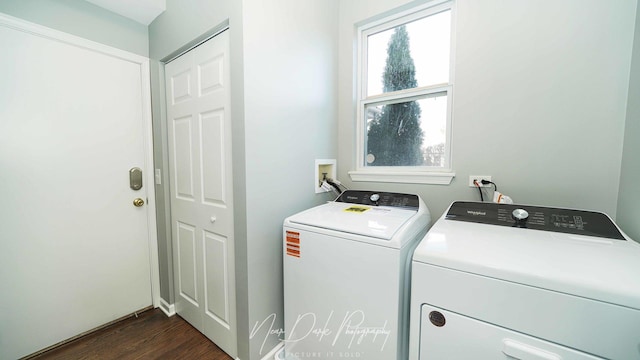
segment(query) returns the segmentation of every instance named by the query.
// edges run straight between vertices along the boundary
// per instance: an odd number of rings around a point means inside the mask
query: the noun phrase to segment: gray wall
[[[0,5],[0,12],[51,28],[78,36],[140,55],[148,57],[148,34],[146,26],[84,1],[74,0],[1,0]]]
[[[282,237],[282,223],[285,217],[329,199],[325,194],[316,195],[314,191],[314,162],[316,158],[336,158],[337,105],[335,92],[337,76],[337,0],[249,0],[244,2],[244,26],[246,191],[249,320],[250,326],[272,314],[278,316],[274,328],[283,328]],[[251,341],[251,359],[260,359],[260,347],[267,329],[261,329]],[[268,339],[261,355],[276,345],[278,337],[271,335]]]
[[[167,10],[150,25],[149,32],[152,63],[152,96],[154,104],[154,125],[166,146],[166,132],[157,120],[162,119],[162,68],[158,61],[225,20],[229,20],[231,40],[231,72],[233,137],[237,313],[239,348],[239,359],[260,359],[278,343],[278,335],[268,335],[268,328],[261,328],[250,337],[252,328],[273,314],[277,315],[274,329],[283,328],[282,267],[282,222],[286,216],[330,199],[326,194],[316,195],[313,188],[314,164],[315,158],[336,158],[337,98],[335,92],[337,84],[337,0],[281,0],[266,2],[258,0],[233,1],[167,0]],[[171,259],[171,245],[167,231],[159,235],[159,243],[166,257],[161,259],[162,295],[165,300],[173,302],[173,292],[170,273]],[[163,198],[157,201],[159,208],[168,194],[164,187],[156,192]],[[164,157],[162,142],[156,141],[156,156]],[[167,219],[160,216],[159,229],[166,229]],[[166,169],[166,159],[155,164]]]
[[[166,11],[157,17],[149,26],[149,37],[150,57],[157,60],[162,59],[176,50],[217,25],[228,19],[232,21],[241,21],[241,2],[236,1],[214,0],[166,0]]]
[[[623,153],[622,162],[620,188],[618,199],[617,221],[620,227],[633,239],[640,242],[640,188],[637,184],[640,184],[640,73],[640,20],[640,5],[636,10],[636,23],[630,79]]]
[[[500,190],[519,203],[594,209],[616,216],[619,180],[636,1],[626,0],[611,2],[588,0],[457,1],[456,51],[453,112],[453,169],[457,176],[449,186],[351,182],[347,172],[353,168],[355,131],[353,99],[353,40],[355,23],[408,2],[401,0],[352,0],[340,2],[339,153],[339,178],[351,187],[417,193],[422,196],[435,217],[441,215],[451,201],[458,200],[480,200],[476,189],[467,187],[468,175],[492,175]]]

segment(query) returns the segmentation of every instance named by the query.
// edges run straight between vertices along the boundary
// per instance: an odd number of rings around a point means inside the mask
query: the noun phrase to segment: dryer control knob
[[[518,221],[526,220],[527,219],[529,215],[527,211],[523,209],[515,209],[514,211],[513,209],[512,216],[513,218]]]
[[[529,214],[526,210],[522,209],[516,209],[512,211],[512,218],[515,220],[514,227],[519,227],[524,228],[526,227],[526,223],[529,216]]]
[[[376,202],[378,202],[380,198],[380,195],[378,194],[373,194],[370,196],[370,200],[375,203]]]

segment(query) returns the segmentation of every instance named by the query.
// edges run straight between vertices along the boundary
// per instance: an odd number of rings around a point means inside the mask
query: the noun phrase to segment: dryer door
[[[516,332],[425,304],[421,309],[420,354],[419,360],[436,359],[460,359],[493,360],[500,359],[511,360],[515,359],[538,360],[570,360],[603,359],[585,353],[544,341]]]

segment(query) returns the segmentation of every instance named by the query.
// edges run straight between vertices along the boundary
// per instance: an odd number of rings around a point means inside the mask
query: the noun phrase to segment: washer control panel
[[[347,190],[340,195],[335,201],[338,202],[342,202],[374,206],[386,206],[408,208],[417,211],[419,208],[419,199],[417,195],[413,194],[394,193],[369,191]]]
[[[445,218],[449,220],[472,222],[514,227],[598,237],[620,240],[626,240],[611,219],[603,213],[590,211],[556,208],[524,205],[469,202],[453,202]]]

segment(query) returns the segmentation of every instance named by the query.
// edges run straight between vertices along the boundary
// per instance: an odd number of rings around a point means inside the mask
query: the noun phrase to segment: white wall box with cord
[[[509,196],[505,195],[500,192],[498,192],[496,183],[492,182],[490,176],[480,177],[481,176],[475,177],[470,177],[470,181],[473,186],[477,187],[479,191],[481,202],[484,202],[484,197],[483,193],[482,188],[492,185],[494,186],[493,197],[493,202],[496,203],[509,204],[513,204],[513,200]]]
[[[315,193],[332,192],[332,186],[330,185],[327,187],[323,186],[326,179],[334,179],[338,176],[336,174],[337,164],[336,159],[315,159],[315,170],[314,181]]]

